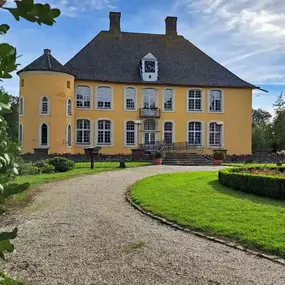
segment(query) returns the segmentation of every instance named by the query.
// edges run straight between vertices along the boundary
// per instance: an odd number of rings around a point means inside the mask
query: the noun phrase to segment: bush
[[[216,151],[218,152],[214,152],[213,154],[213,158],[216,160],[224,160],[225,158],[225,154],[222,152]]]
[[[71,160],[61,157],[54,157],[56,158],[49,159],[48,162],[50,165],[54,166],[56,172],[66,172],[74,168],[75,163]]]
[[[27,175],[36,175],[40,173],[40,169],[38,167],[31,163],[22,163],[21,165],[20,163],[18,170],[19,170],[19,174],[20,176]]]
[[[42,160],[44,161],[38,161],[32,164],[35,164],[33,165],[39,168],[40,172],[40,173],[47,174],[54,173],[55,171],[55,167],[47,162],[48,161]]]
[[[269,197],[274,198],[285,199],[285,177],[279,176],[261,175],[257,175],[249,173],[244,173],[245,169],[243,168],[235,168],[233,169],[224,169],[219,171],[219,182],[223,185],[243,192],[252,193],[257,195]],[[278,168],[281,172],[285,172],[285,168]],[[256,169],[261,169],[259,168],[246,168],[251,170]],[[278,169],[271,167],[267,169]]]
[[[153,156],[153,159],[158,159],[162,158],[162,153],[160,151],[156,151]]]

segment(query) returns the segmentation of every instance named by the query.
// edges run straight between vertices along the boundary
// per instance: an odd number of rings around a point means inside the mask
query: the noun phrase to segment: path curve
[[[19,235],[15,243],[17,251],[10,259],[8,266],[8,271],[27,281],[28,285],[61,285],[74,284],[78,285],[125,284],[227,284],[261,284],[272,285],[285,284],[285,273],[284,266],[275,263],[220,244],[209,241],[171,228],[155,221],[135,210],[125,199],[126,189],[136,181],[145,177],[161,173],[204,170],[218,170],[211,167],[187,167],[149,166],[99,174],[77,178],[46,185],[31,206],[25,209],[23,215],[18,219]]]

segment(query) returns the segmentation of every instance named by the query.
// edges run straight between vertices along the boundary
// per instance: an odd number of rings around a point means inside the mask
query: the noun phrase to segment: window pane
[[[189,90],[188,99],[188,105],[189,111],[202,111],[202,92],[201,90],[197,90],[193,89],[194,90]]]
[[[156,130],[156,126],[154,125],[156,125],[154,120],[145,120],[144,123],[144,130],[151,130],[155,131]]]
[[[164,109],[167,110],[173,110],[173,90],[171,89],[166,89],[164,92]]]
[[[189,145],[200,146],[202,145],[202,123],[200,122],[190,122],[188,128],[188,141]]]
[[[41,145],[47,146],[46,145],[48,144],[48,128],[46,124],[43,124],[41,128]]]
[[[143,107],[146,108],[151,108],[151,109],[156,107],[157,95],[156,90],[151,88],[147,88],[143,90]]]
[[[102,87],[102,86],[97,88],[96,96],[97,102],[97,108],[102,109],[111,109],[111,103],[112,95],[111,91],[112,92],[110,87]]]
[[[76,133],[77,143],[88,144],[90,143],[90,121],[88,120],[77,120],[77,131]]]
[[[78,86],[76,89],[76,99],[77,97],[76,106],[79,108],[90,108],[91,94],[91,88],[88,86]]]
[[[135,89],[130,87],[128,88],[126,88],[125,92],[126,92],[125,96],[126,102],[125,101],[126,105],[126,109],[130,110],[134,110],[135,109],[136,93]]]
[[[210,111],[215,112],[221,112],[222,110],[222,92],[219,90],[212,90],[210,96]]]
[[[111,121],[105,120],[102,120],[98,121],[98,130],[97,137],[98,135],[97,142],[99,144],[111,144]]]

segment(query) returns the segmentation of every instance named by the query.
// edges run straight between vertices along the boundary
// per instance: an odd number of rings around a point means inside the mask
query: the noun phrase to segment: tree
[[[285,108],[285,102],[283,98],[283,92],[281,92],[279,96],[277,98],[274,104],[273,105],[274,108],[276,112],[277,112]]]
[[[19,156],[20,150],[17,145],[8,139],[7,124],[3,116],[11,111],[11,105],[9,96],[4,92],[0,92],[0,204],[10,195],[26,190],[30,186],[26,184],[19,185],[10,183],[14,176],[18,174],[17,166],[17,161]],[[7,10],[12,14],[17,21],[23,18],[31,22],[35,22],[39,24],[53,25],[55,23],[55,19],[60,15],[60,11],[57,9],[52,9],[49,4],[34,3],[34,0],[30,0],[14,1],[16,8],[4,7],[8,0],[0,0],[0,8]],[[16,48],[6,43],[0,43],[0,79],[8,79],[12,77],[11,73],[17,69],[18,64],[16,63],[17,57],[17,53]],[[17,227],[11,232],[0,233],[0,258],[5,259],[5,252],[12,252],[14,249],[14,245],[9,241],[17,236]],[[23,283],[7,278],[4,273],[0,273],[0,285],[19,285]],[[6,24],[0,24],[0,34],[4,35],[9,31],[10,27]]]
[[[260,108],[258,109],[253,109],[252,112],[252,122],[254,126],[259,125],[267,125],[272,117],[272,115],[267,111]]]

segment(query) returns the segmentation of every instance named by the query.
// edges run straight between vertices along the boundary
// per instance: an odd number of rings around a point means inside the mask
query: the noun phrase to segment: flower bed
[[[242,168],[224,169],[219,172],[219,181],[221,184],[234,189],[249,193],[252,193],[257,195],[270,197],[272,198],[285,199],[285,168],[283,167],[278,168],[274,167],[264,168],[257,167],[253,168]]]

